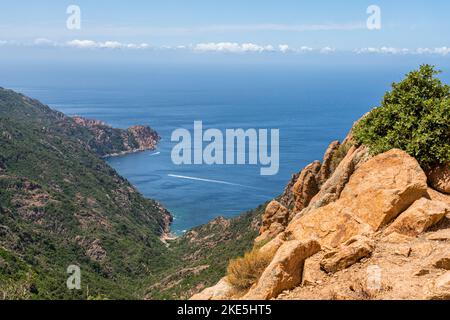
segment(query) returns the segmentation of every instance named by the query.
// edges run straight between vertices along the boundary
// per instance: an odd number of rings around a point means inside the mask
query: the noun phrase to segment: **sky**
[[[292,61],[301,59],[303,55],[325,56],[336,55],[428,56],[450,58],[450,2],[446,0],[425,1],[421,0],[340,0],[305,1],[297,0],[178,0],[150,1],[138,0],[130,1],[98,0],[94,1],[80,0],[67,1],[55,0],[27,1],[17,0],[0,3],[0,59],[52,59],[56,57],[69,56],[83,58],[130,56],[143,58],[174,57],[185,59],[218,53],[224,55],[238,55],[241,60],[244,54],[259,55],[259,59],[273,59],[274,56]],[[72,16],[67,10],[72,4],[80,8],[80,15],[74,21],[80,21],[80,29],[67,29],[67,22]],[[374,13],[366,11],[375,5],[380,11],[380,29],[368,30],[367,21]]]

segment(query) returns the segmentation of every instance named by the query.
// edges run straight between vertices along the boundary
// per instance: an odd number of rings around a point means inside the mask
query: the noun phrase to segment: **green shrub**
[[[440,73],[432,65],[422,65],[419,70],[409,73],[403,81],[392,84],[392,91],[386,93],[380,107],[375,108],[358,123],[354,130],[354,136],[358,144],[367,145],[373,155],[387,151],[394,148],[399,148],[417,159],[422,166],[426,168],[439,164],[444,164],[450,162],[450,87],[444,84],[435,76]]]

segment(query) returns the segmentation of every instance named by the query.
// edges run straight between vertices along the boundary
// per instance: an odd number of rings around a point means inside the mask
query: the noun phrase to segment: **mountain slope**
[[[1,263],[10,268],[12,260],[17,261],[32,288],[29,295],[34,298],[84,298],[89,284],[89,295],[106,294],[111,298],[133,298],[140,280],[157,271],[164,263],[164,255],[167,250],[159,238],[167,229],[171,216],[157,202],[143,198],[130,184],[97,156],[106,154],[105,150],[95,150],[90,143],[95,137],[88,128],[34,100],[8,90],[0,89],[0,247],[2,254]],[[84,288],[83,292],[69,292],[65,287],[67,266],[74,264],[81,266]],[[6,267],[0,270],[4,277]],[[123,151],[116,147],[113,151]]]
[[[159,203],[145,198],[128,182],[117,174],[101,157],[113,153],[124,153],[153,148],[159,137],[153,130],[138,125],[127,130],[115,129],[97,121],[69,117],[27,97],[9,90],[0,89],[0,299],[75,299],[98,298],[121,299],[184,299],[219,280],[225,270],[230,258],[242,254],[250,248],[259,228],[261,214],[265,205],[230,221],[220,218],[190,231],[178,239],[163,241],[169,231],[171,216]],[[66,287],[68,265],[79,265],[82,277],[82,291],[69,291]]]

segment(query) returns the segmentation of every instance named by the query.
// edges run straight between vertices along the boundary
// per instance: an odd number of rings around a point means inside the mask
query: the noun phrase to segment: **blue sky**
[[[157,55],[172,50],[181,56],[194,52],[251,53],[331,54],[338,53],[399,55],[406,54],[431,54],[450,57],[450,21],[448,17],[450,2],[443,0],[428,1],[420,0],[348,0],[336,1],[262,0],[256,1],[246,0],[209,0],[119,1],[105,0],[89,1],[85,0],[63,1],[58,0],[28,1],[16,0],[2,3],[0,13],[0,55],[33,51],[34,46],[40,48],[39,54],[45,56],[42,47],[49,51],[62,50],[70,54],[79,49],[122,51],[140,49],[142,55]],[[67,30],[66,25],[67,15],[66,8],[73,3],[81,8],[81,30]],[[381,10],[381,30],[368,30],[366,26],[367,15],[366,10],[371,5],[377,5]]]

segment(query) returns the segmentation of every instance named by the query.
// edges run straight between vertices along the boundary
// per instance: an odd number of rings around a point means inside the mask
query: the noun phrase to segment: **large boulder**
[[[320,184],[324,183],[331,175],[334,171],[336,169],[334,166],[333,159],[340,146],[341,145],[339,141],[333,141],[329,146],[325,152],[323,160],[322,165],[318,174],[318,177]]]
[[[353,237],[357,235],[373,232],[372,228],[367,224],[355,217],[354,213],[338,202],[334,202],[324,207],[319,208],[299,218],[292,221],[286,230],[287,233],[291,234],[294,239],[305,241],[312,239],[318,239],[321,245],[327,247],[334,248],[338,246]]]
[[[258,281],[243,298],[247,300],[268,300],[277,296],[285,290],[292,289],[301,283],[302,277],[302,273],[305,260],[309,257],[320,251],[321,247],[317,241],[313,240],[305,242],[295,240],[284,242],[278,250],[269,266],[265,270]]]
[[[424,291],[426,299],[433,300],[450,300],[450,271],[448,271],[436,279],[429,281],[426,286],[425,284]]]
[[[294,196],[294,212],[298,212],[302,210],[308,206],[312,198],[318,193],[320,186],[319,173],[321,168],[321,164],[319,161],[315,161],[304,168],[295,184],[292,189],[292,192]]]
[[[283,231],[288,224],[289,220],[289,210],[281,204],[275,200],[270,202],[266,208],[265,212],[262,217],[262,226],[260,229],[260,236],[254,241],[258,242],[273,238],[274,237]]]
[[[218,282],[215,286],[207,288],[201,292],[191,297],[190,300],[224,300],[231,297],[233,293],[233,289],[231,285],[227,282],[227,278],[225,277]]]
[[[450,195],[444,194],[437,191],[431,188],[428,188],[426,197],[432,200],[435,200],[444,202],[450,205]]]
[[[343,160],[339,164],[332,174],[322,185],[319,192],[312,198],[308,207],[302,213],[302,215],[306,214],[310,211],[326,205],[339,199],[341,193],[348,182],[351,176],[357,168],[369,158],[367,147],[362,146],[358,148],[352,146],[347,153]]]
[[[399,216],[386,230],[386,234],[396,232],[411,236],[416,236],[422,233],[442,219],[446,214],[450,212],[450,206],[443,202],[429,200],[425,198],[422,198],[418,200]]]
[[[292,234],[294,238],[303,241],[315,238],[324,246],[336,247],[355,236],[376,231],[388,224],[413,203],[427,193],[426,177],[416,160],[402,151],[395,149],[377,156],[360,165],[350,178],[343,190],[338,200],[322,207],[316,208],[296,218],[291,222],[286,231]]]
[[[361,260],[362,259],[371,255],[374,249],[375,245],[373,240],[367,237],[363,236],[355,236],[340,246],[338,250],[331,251],[325,255],[320,263],[322,269],[329,273],[334,273],[340,270],[345,269]]]
[[[432,187],[436,190],[447,194],[450,194],[450,164],[446,164],[442,165],[436,166],[426,172],[427,173],[428,181],[431,187]]]
[[[417,200],[427,194],[427,179],[417,160],[402,151],[397,149],[394,149],[379,155],[371,159],[360,166],[351,177],[341,194],[340,200],[341,204],[353,211],[356,216],[373,227],[376,231],[390,222]]]

